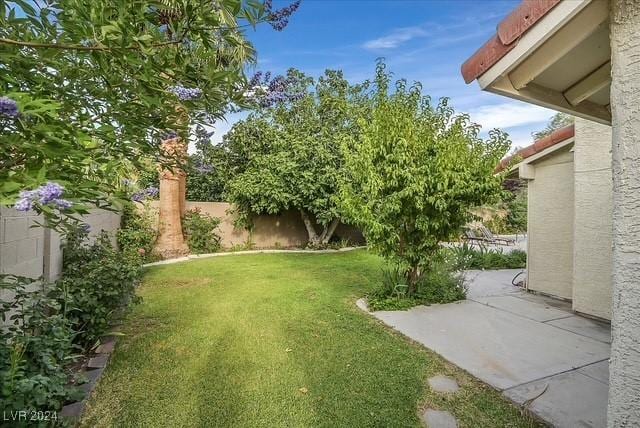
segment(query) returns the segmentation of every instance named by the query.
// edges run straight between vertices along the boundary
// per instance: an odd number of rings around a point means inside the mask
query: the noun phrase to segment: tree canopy
[[[278,99],[250,114],[248,118],[235,124],[230,132],[223,138],[228,154],[229,182],[227,188],[228,199],[236,205],[246,217],[251,213],[262,213],[275,214],[290,209],[299,211],[307,229],[310,245],[327,244],[341,217],[337,207],[338,186],[344,171],[344,161],[340,146],[346,136],[351,135],[355,140],[359,130],[357,119],[360,115],[359,111],[365,106],[364,85],[351,86],[339,71],[328,70],[317,81],[294,69],[290,69],[282,82],[288,89],[289,97]]]
[[[174,161],[163,157],[159,141],[177,134],[186,139],[190,125],[209,123],[223,116],[229,105],[245,105],[248,83],[244,76],[244,67],[255,59],[255,51],[245,36],[244,30],[265,21],[281,31],[300,2],[274,11],[270,0],[264,2],[235,0],[68,0],[0,1],[0,204],[13,204],[22,192],[40,189],[47,182],[59,183],[63,197],[73,205],[50,204],[43,198],[33,198],[32,208],[51,213],[56,210],[72,210],[81,206],[80,202],[98,202],[114,192],[114,181],[123,165],[153,159],[169,165]],[[22,202],[30,195],[22,194]]]
[[[501,192],[501,178],[494,176],[493,170],[510,146],[505,134],[497,130],[490,131],[488,141],[479,137],[480,126],[470,123],[466,114],[457,115],[445,97],[434,105],[429,97],[423,95],[419,84],[409,85],[403,80],[396,81],[395,88],[382,62],[378,64],[375,80],[371,116],[360,119],[361,137],[358,141],[348,135],[344,136],[344,150],[347,174],[341,179],[340,208],[347,218],[362,229],[369,245],[380,254],[396,263],[406,278],[410,293],[414,292],[421,275],[429,269],[441,243],[455,237],[470,217],[469,209],[496,200]]]
[[[556,112],[549,121],[545,128],[537,132],[532,132],[532,137],[536,140],[542,139],[550,134],[554,131],[563,127],[573,124],[574,120],[573,116],[560,112]]]

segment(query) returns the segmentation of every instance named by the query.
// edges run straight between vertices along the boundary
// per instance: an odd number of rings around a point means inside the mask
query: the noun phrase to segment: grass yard
[[[82,424],[86,426],[257,427],[299,427],[420,426],[418,410],[427,407],[451,411],[463,427],[525,427],[538,425],[494,391],[436,355],[410,342],[356,308],[354,301],[375,286],[381,276],[382,260],[364,251],[334,254],[269,254],[218,257],[150,268],[139,291],[144,302],[135,308],[121,329],[126,335],[120,339],[113,360],[90,402]],[[426,379],[436,374],[455,376],[462,390],[449,398],[429,391]]]

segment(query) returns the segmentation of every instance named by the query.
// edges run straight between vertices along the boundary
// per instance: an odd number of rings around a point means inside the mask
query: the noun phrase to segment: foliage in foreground
[[[21,193],[35,189],[49,181],[65,186],[71,205],[62,207],[63,214],[83,210],[83,202],[97,203],[113,195],[114,183],[125,164],[140,168],[149,158],[173,166],[176,162],[160,150],[160,141],[176,134],[186,140],[190,125],[211,124],[235,106],[251,104],[245,95],[250,88],[244,73],[245,66],[255,61],[255,51],[245,34],[245,29],[267,22],[276,30],[282,30],[299,5],[299,1],[278,10],[272,8],[272,2],[229,0],[204,1],[196,0],[62,0],[10,1],[0,0],[0,171],[0,204],[13,205]],[[44,210],[45,215],[56,217],[61,213]]]
[[[110,236],[103,232],[93,244],[86,244],[86,234],[79,230],[74,234],[68,235],[63,254],[63,274],[56,287],[60,292],[59,298],[65,315],[76,333],[74,341],[86,348],[94,344],[105,333],[118,317],[120,309],[138,301],[134,289],[143,274],[139,258],[118,250],[112,245]]]
[[[67,370],[83,352],[91,348],[100,336],[104,335],[129,303],[137,301],[133,290],[142,275],[138,258],[131,258],[114,248],[106,236],[101,236],[92,245],[86,244],[86,229],[77,228],[68,237],[64,255],[64,275],[53,285],[37,280],[7,276],[0,277],[0,289],[15,297],[0,300],[0,316],[8,325],[0,331],[0,402],[3,410],[59,411],[65,402],[74,400],[83,396],[76,388],[69,385],[73,375]]]
[[[470,208],[497,201],[501,191],[501,177],[493,174],[496,165],[510,146],[505,134],[497,130],[490,131],[490,140],[483,141],[479,136],[479,126],[469,122],[467,114],[457,115],[444,98],[435,106],[428,97],[422,95],[421,87],[417,84],[410,86],[403,80],[398,81],[392,91],[391,77],[381,62],[377,68],[371,120],[361,123],[362,141],[345,140],[345,152],[348,175],[341,186],[340,200],[342,211],[349,221],[361,228],[371,248],[400,268],[409,296],[415,296],[421,279],[433,269],[440,243],[455,237],[469,218]]]
[[[383,277],[381,285],[372,292],[367,295],[368,306],[372,310],[403,310],[418,305],[427,305],[441,303],[448,303],[464,299],[466,295],[466,288],[462,274],[458,269],[457,260],[448,256],[443,250],[438,256],[438,260],[430,265],[429,270],[419,277],[414,294],[408,294],[409,287],[406,280],[406,275],[399,266],[383,268]]]
[[[117,241],[119,249],[130,258],[139,257],[142,263],[155,261],[154,246],[158,233],[152,217],[147,205],[140,207],[132,202],[125,204],[121,213],[121,226],[117,233]]]
[[[67,400],[78,397],[80,392],[66,386],[70,378],[64,369],[79,351],[73,344],[75,334],[70,321],[65,315],[62,306],[54,292],[49,289],[49,285],[35,282],[28,278],[5,276],[0,278],[0,290],[14,294],[13,299],[0,299],[0,313],[3,322],[7,323],[0,331],[0,408],[6,412],[29,409],[38,410],[47,410],[60,409]]]
[[[216,253],[220,248],[220,236],[215,232],[221,221],[220,219],[201,212],[200,208],[196,208],[186,212],[182,220],[183,231],[190,251],[194,254]]]
[[[481,246],[472,246],[466,243],[462,243],[461,245],[452,247],[447,249],[455,258],[460,269],[480,269],[484,270],[497,269],[514,269],[526,267],[527,256],[526,252],[518,249],[514,249],[508,253],[501,250],[487,249]]]

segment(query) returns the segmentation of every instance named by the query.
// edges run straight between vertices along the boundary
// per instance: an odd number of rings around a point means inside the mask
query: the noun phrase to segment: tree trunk
[[[328,244],[339,223],[339,219],[338,218],[334,218],[324,229],[320,239],[321,243],[321,244],[325,245]]]
[[[320,242],[320,239],[311,220],[308,215],[304,210],[300,210],[300,213],[308,234],[308,242],[311,246],[316,245]]]
[[[419,270],[418,266],[414,266],[409,269],[407,276],[408,286],[408,290],[407,292],[408,296],[413,296],[417,290],[417,285],[420,273]]]
[[[176,169],[164,169],[160,171],[160,192],[159,215],[159,234],[155,246],[155,250],[165,259],[172,258],[188,254],[189,250],[184,240],[182,231],[181,218],[182,210],[184,206],[182,181],[184,178],[184,172]],[[162,149],[170,155],[186,153],[186,145],[177,138],[173,139],[165,140],[162,144]]]

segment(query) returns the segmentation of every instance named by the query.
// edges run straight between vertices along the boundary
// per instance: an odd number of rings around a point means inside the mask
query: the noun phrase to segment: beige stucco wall
[[[575,181],[574,194],[575,205],[574,236],[573,310],[607,319],[611,319],[612,273],[612,211],[613,207],[612,194],[611,154],[611,127],[582,119],[576,118],[574,158]]]
[[[254,248],[300,247],[305,245],[307,241],[307,233],[299,213],[295,211],[288,211],[278,215],[259,215],[253,217],[254,228],[251,234],[246,229],[234,227],[235,216],[232,211],[232,205],[224,202],[193,202],[187,201],[186,206],[187,211],[198,207],[202,212],[221,219],[221,223],[217,231],[221,239],[222,248],[229,248],[250,243]],[[362,234],[352,227],[340,224],[336,229],[334,237],[348,239],[355,244],[364,242]],[[149,202],[149,207],[153,214],[157,218],[158,201]]]
[[[528,182],[528,289],[568,299],[572,299],[573,253],[573,204],[574,196],[573,173],[573,154],[570,146],[559,150],[540,160],[532,163],[536,177]]]
[[[640,3],[636,0],[611,0],[611,42],[612,82],[611,87],[613,192],[613,295],[612,344],[611,348],[609,402],[607,421],[608,427],[640,427],[640,336],[640,137],[640,43],[638,37],[640,26]]]

